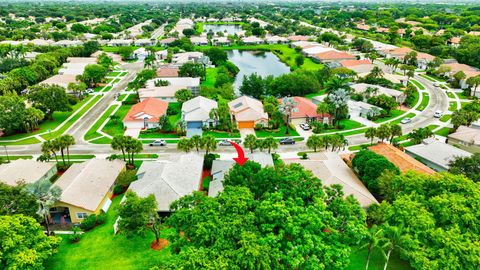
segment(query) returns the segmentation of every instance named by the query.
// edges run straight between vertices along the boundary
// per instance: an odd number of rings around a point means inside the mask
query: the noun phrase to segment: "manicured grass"
[[[320,90],[320,91],[316,93],[312,93],[305,96],[305,98],[311,99],[317,96],[320,96],[325,94],[327,92],[324,90]]]
[[[113,72],[111,72],[106,75],[110,77],[115,77],[119,75],[120,75],[121,72],[115,71]]]
[[[102,129],[102,131],[109,135],[113,137],[117,135],[123,135],[124,133],[124,127],[123,122],[122,122],[129,110],[131,109],[132,105],[121,105],[119,109],[113,114],[119,118],[115,121],[110,118],[109,118],[107,123],[106,124]]]
[[[40,142],[37,138],[33,137],[29,138],[23,139],[22,140],[13,142],[0,141],[0,145],[27,145],[40,143]]]
[[[158,154],[136,154],[135,153],[134,158],[145,159],[149,159],[158,158]]]
[[[452,116],[453,115],[447,114],[445,115],[443,115],[440,119],[441,122],[446,122],[450,120]]]
[[[39,125],[39,129],[33,132],[29,133],[24,133],[1,137],[0,141],[22,139],[34,135],[46,132],[50,129],[51,130],[55,129],[58,126],[74,113],[84,104],[85,104],[93,98],[90,96],[72,106],[72,111],[66,112],[53,112],[53,120],[47,120],[43,122]],[[91,104],[93,105],[96,101],[94,100]]]
[[[91,154],[86,154],[82,155],[80,154],[78,155],[70,155],[70,159],[91,159],[95,158],[95,155]]]
[[[70,119],[59,129],[55,131],[50,132],[44,135],[41,135],[42,138],[48,140],[48,139],[52,139],[60,136],[76,122],[92,107],[102,98],[99,96],[95,96],[92,101]]]
[[[440,126],[438,125],[433,124],[426,127],[426,128],[432,131]]]
[[[201,82],[201,86],[214,88],[215,83],[216,81],[216,77],[218,73],[218,69],[216,68],[207,68],[206,71],[206,76],[205,80]]]
[[[369,142],[368,144],[364,144],[352,146],[348,147],[348,150],[353,151],[358,151],[370,146],[371,145]]]
[[[174,115],[170,115],[169,118],[170,123],[174,128],[179,120],[180,120],[181,116],[181,103],[177,102],[170,102],[168,105],[169,109],[170,108],[174,109],[179,112],[178,113]]]
[[[139,138],[150,138],[154,139],[173,138],[177,138],[181,137],[177,134],[175,133],[165,133],[155,132],[153,133],[140,133]]]
[[[85,135],[84,138],[86,140],[90,140],[95,138],[99,136],[100,134],[97,133],[97,131],[100,127],[110,116],[113,112],[118,106],[119,105],[111,105],[103,114],[100,118],[98,118],[94,125],[91,127]]]
[[[423,97],[422,96],[422,101],[418,108],[417,109],[417,110],[422,111],[428,106],[429,102],[429,94],[427,93],[422,93]]]
[[[170,258],[170,247],[159,251],[150,249],[150,244],[154,241],[155,237],[151,231],[146,230],[146,236],[132,235],[127,238],[124,234],[114,234],[113,227],[118,215],[118,206],[123,196],[118,196],[112,200],[112,203],[107,213],[107,219],[105,223],[82,235],[80,242],[72,245],[68,240],[69,236],[62,236],[62,241],[57,253],[47,262],[46,269],[53,270],[72,270],[81,269],[85,270],[108,269],[148,269]]]
[[[108,86],[104,87],[105,88],[101,91],[103,92],[107,92],[111,90],[112,88],[112,86]]]
[[[231,133],[219,131],[205,131],[204,130],[203,135],[210,135],[216,138],[239,138],[241,137],[239,132],[235,133]]]
[[[381,123],[389,120],[400,116],[406,112],[399,110],[393,110],[390,112],[390,116],[385,116],[387,117],[380,118],[374,121],[376,123]]]
[[[127,75],[129,73],[127,72],[123,72],[119,75],[122,77]]]
[[[343,131],[343,132],[341,131],[337,132],[345,136],[349,136],[361,134],[365,132],[366,130],[366,128],[363,128],[361,129],[349,131]]]
[[[420,74],[419,76],[424,78],[430,81],[435,82],[436,82],[436,80],[432,78],[427,75],[423,74]]]
[[[342,119],[344,120],[340,120],[339,125],[343,126],[343,129],[339,129],[331,128],[322,130],[319,134],[330,133],[336,132],[340,132],[343,134],[345,133],[342,133],[351,129],[354,129],[363,127],[364,125],[360,123],[353,120],[347,119]],[[361,132],[357,133],[354,134],[356,134],[363,133]]]
[[[102,137],[98,138],[94,140],[90,141],[90,143],[97,144],[109,144],[113,141],[109,138],[105,137]]]
[[[25,159],[33,159],[33,156],[27,155],[20,156],[12,155],[8,155],[8,158],[11,162],[12,160]],[[1,155],[0,157],[0,161],[1,160],[7,161],[7,156],[5,155]],[[1,150],[3,150],[2,148]]]
[[[128,96],[130,95],[128,94],[121,94],[117,99],[117,101],[122,101]]]
[[[288,134],[286,134],[286,128],[285,126],[281,126],[278,130],[273,131],[263,130],[255,130],[255,133],[257,137],[262,138],[271,136],[276,137],[284,137],[295,136],[299,136],[298,132],[296,130],[290,129],[290,133]]]
[[[416,143],[410,140],[411,141],[407,141],[405,142],[400,144],[401,147],[407,147],[411,146],[416,145]]]
[[[415,80],[411,79],[410,78],[410,82],[411,82],[421,90],[425,90],[426,89],[422,84]]]
[[[452,111],[452,112],[457,110],[457,102],[450,102],[449,105],[449,109],[447,110],[451,111]]]
[[[446,93],[449,98],[454,99],[455,99],[455,96],[452,92],[448,91]]]
[[[463,92],[456,92],[457,96],[461,99],[473,99],[469,96],[466,96]]]
[[[359,250],[358,249],[354,250],[350,256],[350,265],[344,269],[349,270],[356,270],[365,269],[366,263],[367,254],[368,254],[366,247],[365,249]],[[393,252],[389,261],[387,270],[408,270],[412,269],[408,262],[401,260],[399,255],[397,252]],[[379,249],[374,249],[371,255],[369,266],[368,270],[383,270],[384,265],[385,261],[384,257]]]
[[[442,128],[438,130],[435,132],[433,132],[437,135],[441,136],[446,137],[448,136],[450,132],[450,128],[446,127]]]

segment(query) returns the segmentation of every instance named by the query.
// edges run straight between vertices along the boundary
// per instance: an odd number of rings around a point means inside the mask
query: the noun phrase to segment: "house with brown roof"
[[[366,59],[359,60],[355,59],[356,60],[343,60],[338,63],[343,67],[347,68],[354,71],[354,72],[358,74],[358,76],[362,77],[369,74],[374,67],[374,66],[370,60]]]
[[[327,113],[321,114],[317,113],[317,106],[309,99],[302,97],[297,96],[293,98],[296,104],[294,109],[292,110],[291,117],[291,123],[295,125],[299,125],[303,123],[308,123],[316,121],[319,121],[326,124],[331,124],[332,119],[331,115]],[[279,101],[281,103],[284,101],[280,98]]]
[[[106,212],[111,204],[111,198],[113,190],[113,186],[118,176],[125,168],[125,162],[121,160],[117,160],[109,161],[105,159],[93,159],[80,163],[74,163],[63,175],[58,178],[54,184],[62,190],[60,200],[54,204],[50,211],[50,220],[54,223],[66,222],[69,223],[80,223],[87,217],[92,214],[99,214],[102,212]]]
[[[447,143],[458,147],[462,149],[471,153],[480,153],[480,130],[473,128],[465,126],[461,126],[453,133],[448,135]]]
[[[474,67],[465,64],[457,63],[447,63],[440,66],[442,68],[447,68],[450,70],[443,75],[446,76],[452,79],[453,79],[455,74],[458,72],[462,71],[466,76],[466,78],[460,81],[460,87],[463,89],[467,88],[468,86],[466,82],[470,77],[474,77],[480,75],[480,70]]]
[[[253,128],[257,125],[266,125],[268,121],[268,117],[267,113],[263,110],[263,104],[259,100],[246,96],[242,96],[228,103],[228,104],[232,121],[236,122],[239,129],[244,128]]]
[[[307,41],[312,38],[310,36],[296,35],[291,35],[293,36],[288,36],[287,39],[292,42],[303,41]]]
[[[296,163],[301,165],[306,169],[312,172],[315,177],[319,178],[324,186],[337,185],[343,186],[344,197],[351,196],[358,200],[361,206],[365,208],[373,204],[378,204],[378,202],[375,198],[359,179],[349,166],[347,165],[337,153],[326,151],[322,152],[312,153],[308,154],[309,159],[284,159],[285,164],[291,164]]]
[[[405,172],[411,170],[421,173],[428,174],[432,174],[436,172],[422,163],[394,146],[390,144],[382,143],[378,143],[377,145],[371,146],[368,149],[378,154],[383,156],[399,168],[401,172]]]
[[[381,53],[387,58],[394,58],[398,59],[403,60],[407,54],[408,54],[415,50],[413,50],[407,47],[403,47],[399,48],[383,50]],[[421,69],[425,69],[427,68],[427,64],[435,59],[435,57],[429,54],[420,52],[417,52],[417,67]]]
[[[158,78],[166,77],[178,77],[179,68],[175,67],[159,67],[156,72]]]
[[[346,52],[333,50],[332,50],[324,52],[313,55],[313,58],[317,59],[319,61],[324,63],[333,62],[337,62],[347,60],[356,60],[356,56]]]
[[[168,102],[163,101],[155,98],[147,98],[142,101],[132,106],[132,107],[123,120],[124,126],[128,129],[144,129],[155,128],[159,126],[159,121],[162,116],[165,115],[168,107]]]
[[[458,47],[460,45],[461,39],[460,37],[454,37],[450,38],[447,42],[447,44],[453,47]]]

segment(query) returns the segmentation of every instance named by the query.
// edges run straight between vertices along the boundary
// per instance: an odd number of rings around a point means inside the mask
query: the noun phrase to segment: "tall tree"
[[[309,148],[314,150],[314,152],[317,152],[317,148],[318,149],[322,147],[323,147],[323,143],[320,136],[318,135],[312,135],[307,139],[306,146]]]
[[[205,153],[208,155],[211,152],[217,149],[217,142],[213,136],[211,135],[203,135],[201,139],[201,143],[204,149],[205,149]]]
[[[278,143],[273,136],[268,136],[267,138],[263,139],[262,143],[263,147],[263,148],[268,149],[268,154],[269,152],[270,154],[272,149],[277,149],[278,147]]]
[[[244,142],[244,146],[249,149],[251,153],[258,147],[257,140],[256,136],[252,134],[248,134],[245,138]]]
[[[183,151],[187,153],[190,152],[193,147],[192,141],[190,139],[186,138],[183,138],[179,140],[177,144],[177,150],[179,150]]]
[[[374,139],[377,135],[377,129],[374,127],[370,127],[365,130],[365,137],[368,139],[370,139],[370,144],[373,145],[373,141]]]
[[[29,90],[28,98],[32,103],[34,107],[39,109],[43,111],[47,119],[53,119],[52,115],[56,111],[63,111],[63,112],[72,110],[69,100],[68,96],[65,91],[63,87],[55,85],[36,85],[30,87]]]

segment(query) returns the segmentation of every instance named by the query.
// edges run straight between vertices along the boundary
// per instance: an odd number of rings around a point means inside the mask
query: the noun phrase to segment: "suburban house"
[[[402,48],[389,49],[383,50],[381,53],[387,58],[394,58],[402,60],[404,59],[406,55],[414,51],[414,50],[411,49],[406,47],[400,47]],[[428,65],[429,62],[433,61],[435,57],[429,54],[425,53],[417,52],[417,67],[421,69],[427,69]]]
[[[134,59],[137,59],[139,61],[144,61],[146,57],[150,54],[144,47],[140,47],[134,51],[132,55]]]
[[[79,40],[60,40],[53,43],[52,42],[52,46],[66,47],[70,47],[81,46],[83,43],[83,41]]]
[[[168,77],[178,77],[179,68],[177,67],[172,67],[166,66],[164,67],[159,67],[156,72],[157,76],[157,77],[161,78]]]
[[[264,40],[262,40],[262,39],[255,36],[248,36],[250,37],[245,37],[241,39],[244,44],[251,45],[260,44],[264,42]]]
[[[131,183],[129,189],[141,197],[146,197],[152,194],[155,196],[159,212],[165,213],[169,213],[171,203],[195,191],[199,191],[201,187],[201,183],[203,164],[203,156],[191,153],[178,156],[172,157],[171,161],[144,161],[138,170],[137,175],[138,180]]]
[[[358,76],[363,77],[369,74],[374,67],[370,60],[366,59],[358,60],[354,59],[356,60],[345,60],[339,61],[340,66],[346,68],[347,68],[355,72]]]
[[[276,36],[269,36],[265,37],[265,42],[269,44],[280,44],[287,43],[289,40],[287,38],[275,35]]]
[[[438,172],[448,171],[449,167],[449,163],[457,157],[470,157],[472,154],[466,151],[460,149],[454,146],[444,143],[432,138],[424,140],[421,144],[410,146],[405,148],[405,152],[414,158],[420,161],[429,167]]]
[[[177,53],[172,56],[172,63],[175,64],[180,65],[180,66],[186,63],[206,63],[207,67],[210,63],[208,57],[206,56],[201,52],[184,52],[182,53]]]
[[[291,42],[303,41],[307,41],[312,38],[310,36],[296,35],[291,35],[293,36],[288,36],[287,39]]]
[[[33,183],[40,180],[51,179],[57,172],[56,162],[41,162],[33,160],[22,159],[18,159],[4,164],[0,164],[0,182],[7,184],[7,185],[14,186],[21,182],[27,184]]]
[[[142,101],[148,98],[155,98],[163,101],[170,102],[175,102],[177,101],[175,95],[176,92],[185,88],[182,86],[174,86],[170,85],[168,86],[154,87],[141,88],[137,90],[139,97],[140,101]]]
[[[436,172],[411,156],[405,153],[391,144],[381,143],[376,144],[378,145],[370,146],[368,149],[376,153],[385,157],[391,162],[398,167],[401,172],[405,172],[411,170],[421,173],[428,174],[432,174]]]
[[[298,47],[304,49],[311,47],[323,47],[323,46],[316,42],[305,40],[301,40],[299,41],[295,41],[290,44],[291,47],[294,48]]]
[[[263,104],[258,100],[247,96],[242,96],[228,103],[228,104],[232,121],[236,122],[239,129],[242,128],[254,128],[257,124],[261,125],[265,125],[268,121],[268,115],[264,112],[263,108]]]
[[[292,97],[296,104],[295,107],[292,111],[290,119],[292,124],[297,125],[304,123],[308,123],[316,121],[319,121],[326,124],[331,124],[332,118],[328,113],[321,114],[317,113],[317,106],[309,99],[302,97]],[[279,101],[281,103],[284,101],[280,98]]]
[[[146,46],[154,46],[155,44],[155,40],[149,39],[138,39],[134,41],[134,45],[137,46],[141,47]]]
[[[63,75],[82,75],[86,66],[90,64],[96,64],[98,60],[94,57],[70,57],[68,58],[67,59],[67,63],[64,63],[62,67],[59,69],[58,74]]]
[[[111,204],[110,196],[112,196],[113,186],[118,176],[125,168],[125,162],[121,160],[117,160],[109,161],[105,159],[93,159],[80,163],[75,163],[61,176],[56,181],[53,185],[59,187],[62,191],[60,200],[54,204],[50,211],[50,216],[55,223],[60,223],[63,217],[65,222],[80,223],[90,214],[99,214],[107,211]]]
[[[460,45],[461,39],[460,37],[454,37],[450,38],[447,42],[447,44],[451,46],[456,48],[457,47]]]
[[[224,189],[223,182],[225,176],[235,164],[234,160],[228,159],[230,160],[214,160],[212,164],[211,175],[212,173],[212,180],[209,186],[208,196],[215,197]],[[268,166],[273,167],[274,165],[272,155],[264,152],[256,152],[252,153],[247,153],[246,156],[249,160],[258,163],[263,167],[267,167]]]
[[[187,126],[187,137],[191,137],[195,135],[202,135],[202,127],[214,127],[216,120],[210,117],[210,112],[218,107],[217,102],[213,100],[206,98],[202,96],[198,96],[194,98],[183,103],[181,111],[182,113],[182,120],[186,122]]]
[[[215,46],[227,46],[231,44],[232,42],[226,37],[213,37],[212,40],[212,44]]]
[[[178,77],[163,77],[159,79],[153,79],[146,82],[146,87],[148,88],[155,87],[155,82],[160,81],[168,82],[168,86],[181,87],[181,89],[187,89],[191,91],[194,96],[198,96],[200,91],[200,79],[199,77],[195,78],[191,77],[180,77],[176,76]]]
[[[351,85],[351,89],[356,93],[363,94],[369,94],[372,96],[377,96],[383,94],[384,94],[393,98],[397,101],[397,103],[401,104],[405,101],[406,97],[406,95],[401,91],[384,87],[377,85],[368,84],[364,83],[359,83]]]
[[[347,104],[349,109],[349,114],[353,117],[359,117],[363,118],[368,119],[368,117],[371,113],[373,111],[377,111],[379,112],[383,109],[379,107],[362,101],[359,101],[349,100]]]
[[[146,129],[155,128],[159,126],[159,121],[162,116],[165,115],[168,107],[168,102],[163,101],[155,98],[147,98],[142,101],[132,106],[132,107],[126,115],[122,122],[127,130],[138,130],[138,132],[142,129]]]
[[[208,38],[204,36],[193,36],[189,38],[191,39],[190,40],[193,45],[200,46],[208,45],[209,43]]]
[[[335,51],[335,49],[327,47],[325,47],[321,45],[313,45],[311,46],[306,46],[302,49],[302,53],[306,55],[307,56],[313,57],[318,54],[324,53],[326,52]]]
[[[326,186],[334,185],[341,185],[346,197],[351,195],[358,200],[361,206],[365,208],[373,204],[379,203],[359,179],[353,171],[342,159],[337,153],[326,151],[323,152],[311,153],[308,154],[308,159],[301,159],[297,158],[293,159],[284,159],[285,164],[289,164],[296,163],[301,165],[306,169],[311,171],[313,175],[321,180],[322,184]]]
[[[323,63],[333,62],[337,62],[345,60],[357,60],[356,56],[346,52],[334,50],[330,50],[324,52],[313,54],[313,58]]]
[[[42,85],[40,84],[51,85],[57,85],[65,88],[66,89],[70,83],[77,83],[76,76],[78,76],[74,74],[71,74],[67,75],[55,75],[46,79],[38,84]]]
[[[166,38],[159,41],[159,44],[162,46],[167,46],[171,44],[172,43],[177,40],[177,38],[169,37],[170,38]]]
[[[129,46],[133,44],[134,42],[134,40],[128,39],[112,39],[107,43],[109,47],[110,46],[115,46],[113,47],[122,46]]]
[[[441,68],[446,68],[451,70],[443,74],[451,79],[454,79],[454,75],[458,72],[462,71],[466,76],[466,78],[460,81],[460,85],[462,89],[464,89],[468,87],[467,83],[466,82],[468,78],[473,77],[480,75],[480,70],[474,67],[465,64],[455,63],[448,63],[441,65]]]
[[[461,126],[453,133],[448,135],[448,141],[447,139],[448,144],[456,146],[471,153],[480,153],[480,130],[473,128],[465,126]]]

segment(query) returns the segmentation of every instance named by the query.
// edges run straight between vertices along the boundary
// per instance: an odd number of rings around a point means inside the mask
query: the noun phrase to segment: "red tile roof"
[[[288,38],[289,40],[294,42],[297,41],[308,41],[310,37],[308,36],[295,35],[293,36],[289,36]]]
[[[292,113],[291,117],[292,119],[310,117],[310,118],[315,117],[320,117],[321,115],[316,112],[317,108],[317,106],[310,100],[306,98],[295,96],[297,97],[293,97],[293,98],[297,104],[294,111]],[[324,113],[324,117],[328,117],[331,115],[325,114]],[[282,102],[282,99],[279,99],[280,102]]]
[[[329,60],[348,59],[356,59],[356,57],[355,56],[345,52],[335,51],[331,50],[333,51],[329,51],[317,54],[314,56],[320,60]]]
[[[162,116],[166,113],[168,106],[168,102],[162,101],[158,99],[154,98],[146,98],[141,102],[134,105],[132,107],[123,120],[124,122],[135,121],[142,121],[143,123],[145,117],[149,117],[148,122],[155,123],[159,122],[161,116]]]
[[[340,64],[344,67],[349,67],[361,65],[367,65],[372,64],[370,60],[366,59],[362,59],[364,60],[346,60],[340,61]]]
[[[178,73],[179,69],[177,68],[160,68],[158,69],[157,70],[157,77],[178,77]]]
[[[401,172],[405,172],[411,170],[418,171],[416,172],[427,174],[432,174],[436,172],[434,171],[419,161],[390,144],[382,143],[369,147],[368,149],[378,154],[383,156],[399,168]]]

